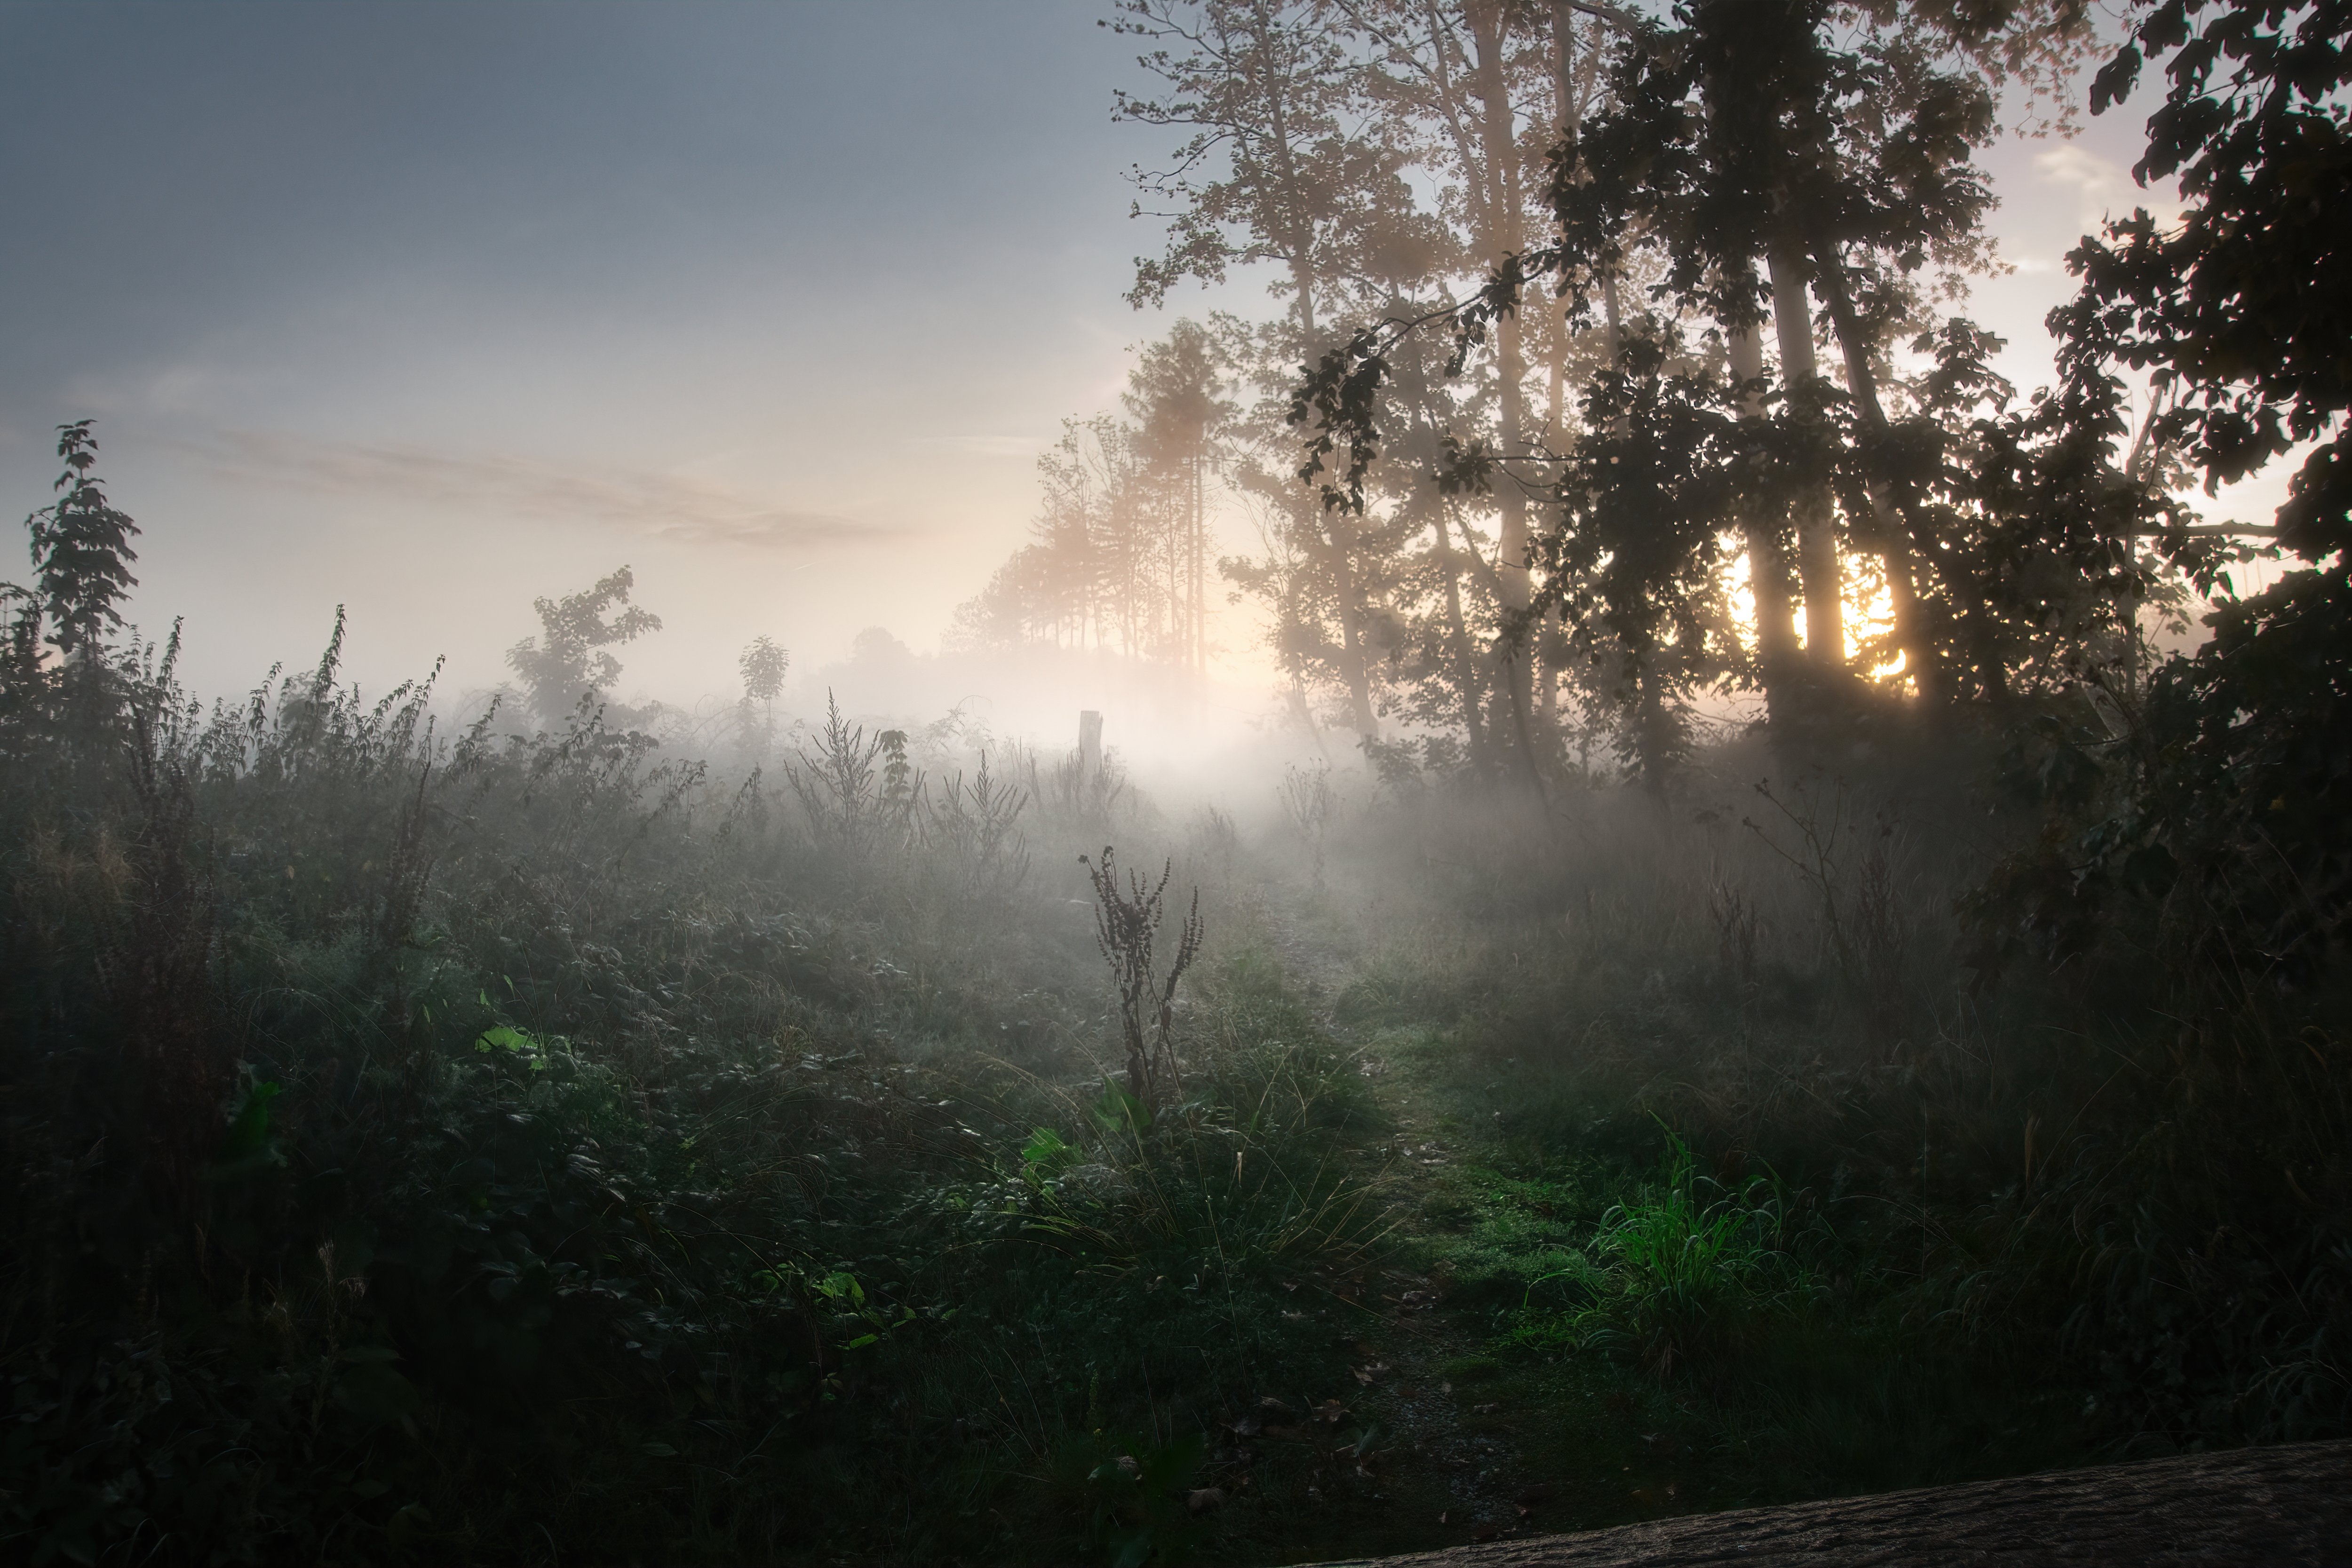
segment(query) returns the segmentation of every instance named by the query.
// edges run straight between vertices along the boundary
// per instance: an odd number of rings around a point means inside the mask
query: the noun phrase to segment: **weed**
[[[1624,1346],[1664,1375],[1696,1362],[1723,1359],[1758,1318],[1800,1306],[1813,1289],[1806,1273],[1780,1246],[1785,1207],[1774,1183],[1759,1176],[1733,1190],[1699,1173],[1688,1145],[1668,1131],[1669,1160],[1663,1182],[1604,1213],[1591,1243],[1591,1270],[1567,1270],[1594,1298],[1571,1317],[1572,1330],[1587,1343]]]
[[[1288,766],[1276,793],[1291,823],[1309,849],[1314,886],[1319,891],[1324,882],[1326,832],[1337,810],[1337,798],[1330,782],[1330,765],[1319,762],[1306,769],[1295,765]]]
[[[1084,857],[1096,897],[1096,925],[1098,949],[1111,971],[1116,989],[1128,1094],[1147,1106],[1182,1092],[1172,1037],[1175,993],[1183,975],[1197,956],[1204,932],[1196,888],[1164,978],[1159,974],[1153,949],[1163,918],[1165,892],[1174,872],[1171,860],[1156,883],[1131,870],[1122,883],[1110,846],[1104,847],[1097,861]]]

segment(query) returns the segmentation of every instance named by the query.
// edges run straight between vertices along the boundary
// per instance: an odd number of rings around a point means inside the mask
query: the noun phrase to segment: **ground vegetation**
[[[0,1548],[29,1562],[1286,1561],[1340,1556],[2347,1431],[2352,1426],[2352,1108],[2344,1028],[2346,538],[2336,299],[2283,283],[2336,266],[2344,176],[2343,17],[2327,4],[2169,3],[2135,13],[2087,107],[2168,73],[2144,172],[2182,175],[2183,222],[2129,218],[2078,249],[2055,387],[2018,407],[1945,287],[1981,260],[1979,150],[2001,90],[2053,89],[2093,45],[2074,12],[1703,2],[1659,17],[1600,5],[1137,4],[1116,13],[1170,94],[1121,110],[1181,131],[1170,250],[1139,267],[1138,298],[1265,263],[1282,314],[1181,328],[1140,359],[1125,417],[1076,425],[1048,462],[1042,532],[963,619],[971,640],[1076,642],[1199,672],[1213,638],[1205,507],[1226,483],[1258,507],[1263,550],[1217,570],[1265,605],[1301,730],[1356,740],[1181,815],[1097,752],[1043,753],[952,719],[783,712],[785,649],[761,638],[706,735],[614,706],[619,645],[659,630],[627,570],[555,599],[509,661],[524,689],[453,726],[430,677],[371,696],[345,678],[340,615],[316,664],[218,703],[184,689],[179,642],[122,622],[139,530],[100,482],[94,427],[67,423],[0,663]],[[2205,519],[2183,486],[2294,461],[2290,503],[2269,525]],[[2293,570],[2263,593],[2231,591],[2268,527]],[[2167,653],[2151,633],[2204,600],[2211,635]],[[1727,690],[1760,697],[1753,722],[1706,711]]]

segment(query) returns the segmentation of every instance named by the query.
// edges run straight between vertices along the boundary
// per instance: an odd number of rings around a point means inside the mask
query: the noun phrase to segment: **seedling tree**
[[[53,487],[64,493],[57,502],[27,518],[33,561],[38,572],[39,594],[53,628],[47,640],[68,660],[94,658],[103,633],[122,625],[116,604],[137,580],[128,568],[138,558],[128,541],[141,531],[130,517],[110,505],[100,482],[92,474],[98,446],[88,419],[60,426],[58,452],[67,467]]]
[[[625,565],[589,589],[557,600],[539,598],[533,605],[542,622],[542,636],[525,639],[508,652],[508,662],[528,687],[531,706],[545,724],[559,727],[583,703],[614,685],[623,667],[607,649],[663,627],[658,615],[629,602],[635,580],[631,569]]]
[[[740,704],[739,732],[758,759],[764,763],[772,746],[775,730],[774,703],[782,692],[790,660],[789,652],[763,634],[746,647],[738,659],[745,693]]]
[[[129,541],[141,532],[131,518],[110,504],[93,472],[98,445],[87,419],[58,426],[58,451],[66,466],[54,486],[59,499],[26,518],[37,587],[29,591],[7,584],[5,594],[18,605],[7,640],[8,684],[18,702],[39,702],[37,693],[52,679],[44,669],[43,641],[57,650],[68,679],[87,695],[104,675],[103,637],[123,624],[117,605],[137,580],[129,569],[137,557]],[[46,639],[40,635],[44,617],[49,629]]]
[[[1181,978],[1197,956],[1204,930],[1196,888],[1181,926],[1176,954],[1163,981],[1157,974],[1154,946],[1164,918],[1164,895],[1173,873],[1171,860],[1155,884],[1131,869],[1122,880],[1116,868],[1113,848],[1105,846],[1098,862],[1083,855],[1096,895],[1098,946],[1110,968],[1118,990],[1128,1094],[1146,1106],[1160,1103],[1161,1090],[1181,1088],[1172,1040],[1172,1001]]]

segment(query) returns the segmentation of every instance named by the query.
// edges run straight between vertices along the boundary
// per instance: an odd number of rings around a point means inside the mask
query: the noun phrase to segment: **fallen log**
[[[1682,1568],[1803,1563],[1809,1568],[1947,1568],[2083,1563],[2179,1564],[2352,1564],[2352,1440],[2204,1453],[1960,1485],[1685,1517],[1571,1534],[1497,1542],[1379,1560],[1382,1568]],[[1370,1568],[1361,1559],[1324,1568]]]

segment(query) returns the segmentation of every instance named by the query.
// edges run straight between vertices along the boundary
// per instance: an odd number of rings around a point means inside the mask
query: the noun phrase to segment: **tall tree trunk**
[[[1195,676],[1205,676],[1206,664],[1205,629],[1206,474],[1207,460],[1205,455],[1196,458],[1193,466],[1190,580],[1192,663]]]
[[[1350,555],[1349,526],[1340,512],[1322,507],[1317,497],[1300,494],[1294,515],[1297,536],[1310,542],[1310,554],[1320,556],[1332,586],[1340,622],[1339,674],[1349,694],[1351,724],[1362,740],[1379,739],[1379,727],[1370,698],[1368,663],[1364,656],[1362,614],[1356,590]],[[1293,237],[1286,256],[1293,277],[1302,350],[1311,359],[1318,330],[1317,278],[1308,246],[1303,238]],[[1301,202],[1305,201],[1278,95],[1273,95],[1274,143],[1277,165],[1286,186]],[[1262,28],[1272,25],[1263,3],[1256,6]]]
[[[1369,663],[1365,655],[1364,618],[1356,586],[1350,538],[1352,525],[1345,513],[1336,508],[1323,509],[1315,497],[1301,497],[1298,504],[1305,514],[1305,537],[1313,540],[1333,590],[1340,623],[1339,674],[1349,694],[1351,726],[1363,739],[1378,739],[1379,727],[1370,695]]]
[[[1475,72],[1481,102],[1480,129],[1485,175],[1483,240],[1496,262],[1520,250],[1520,197],[1515,119],[1505,72],[1506,14],[1500,0],[1473,0],[1465,9],[1476,48]],[[1495,491],[1498,507],[1498,570],[1506,640],[1500,652],[1520,745],[1522,769],[1531,782],[1538,778],[1529,729],[1535,630],[1526,615],[1532,600],[1528,495],[1520,484],[1507,469]],[[1498,394],[1497,447],[1506,457],[1522,456],[1526,449],[1527,420],[1523,334],[1517,312],[1507,312],[1496,324]]]
[[[1791,706],[1791,683],[1801,679],[1800,653],[1790,601],[1789,566],[1780,538],[1780,518],[1751,508],[1744,519],[1751,592],[1755,607],[1759,674],[1766,695],[1768,715],[1778,721],[1789,718]],[[1731,371],[1741,383],[1753,383],[1763,374],[1763,350],[1760,325],[1730,328],[1727,337]],[[1752,390],[1742,394],[1742,416],[1759,419],[1763,412],[1761,395]]]
[[[1450,666],[1473,775],[1484,781],[1493,775],[1493,748],[1483,712],[1487,685],[1466,620],[1461,589],[1466,555],[1455,549],[1448,498],[1433,481],[1440,461],[1439,428],[1432,412],[1426,367],[1416,341],[1409,356],[1401,357],[1396,368],[1400,397],[1410,414],[1409,439],[1412,455],[1431,480],[1425,487],[1417,486],[1408,505],[1428,507],[1426,517],[1433,532],[1434,554],[1444,589],[1446,664]]]
[[[1925,706],[1941,707],[1949,698],[1949,684],[1918,600],[1912,542],[1916,512],[1879,472],[1874,456],[1866,481],[1894,613],[1895,638]],[[1822,245],[1815,248],[1816,273],[1843,355],[1849,392],[1855,406],[1866,447],[1874,454],[1883,450],[1889,429],[1871,362],[1872,347],[1854,308],[1843,272],[1843,259],[1832,246]],[[2000,680],[1999,660],[1990,663],[1994,680]]]
[[[1833,688],[1843,685],[1846,671],[1843,609],[1843,577],[1837,549],[1833,498],[1825,482],[1801,494],[1794,506],[1800,578],[1805,608],[1805,654],[1818,682]],[[1821,378],[1814,349],[1812,319],[1801,251],[1776,246],[1768,258],[1783,379],[1792,398],[1801,401],[1818,392]]]
[[[1641,788],[1654,799],[1664,800],[1682,747],[1683,728],[1676,712],[1664,695],[1655,671],[1638,667],[1630,673],[1635,695],[1633,724],[1636,767]]]
[[[1491,776],[1492,761],[1481,709],[1485,684],[1479,677],[1475,652],[1464,612],[1460,588],[1461,566],[1452,541],[1445,497],[1433,496],[1433,523],[1445,590],[1446,613],[1455,682],[1473,773],[1482,779]]]
[[[1575,73],[1579,58],[1576,12],[1567,0],[1552,0],[1553,139],[1563,156],[1572,156],[1580,109]],[[1550,655],[1561,647],[1561,625],[1559,609],[1556,603],[1546,609],[1534,651],[1539,724],[1545,734],[1556,734],[1558,722],[1558,689],[1561,672]],[[1548,375],[1549,412],[1549,443],[1555,450],[1565,451],[1571,415],[1566,363],[1571,342],[1565,329],[1557,331]]]

